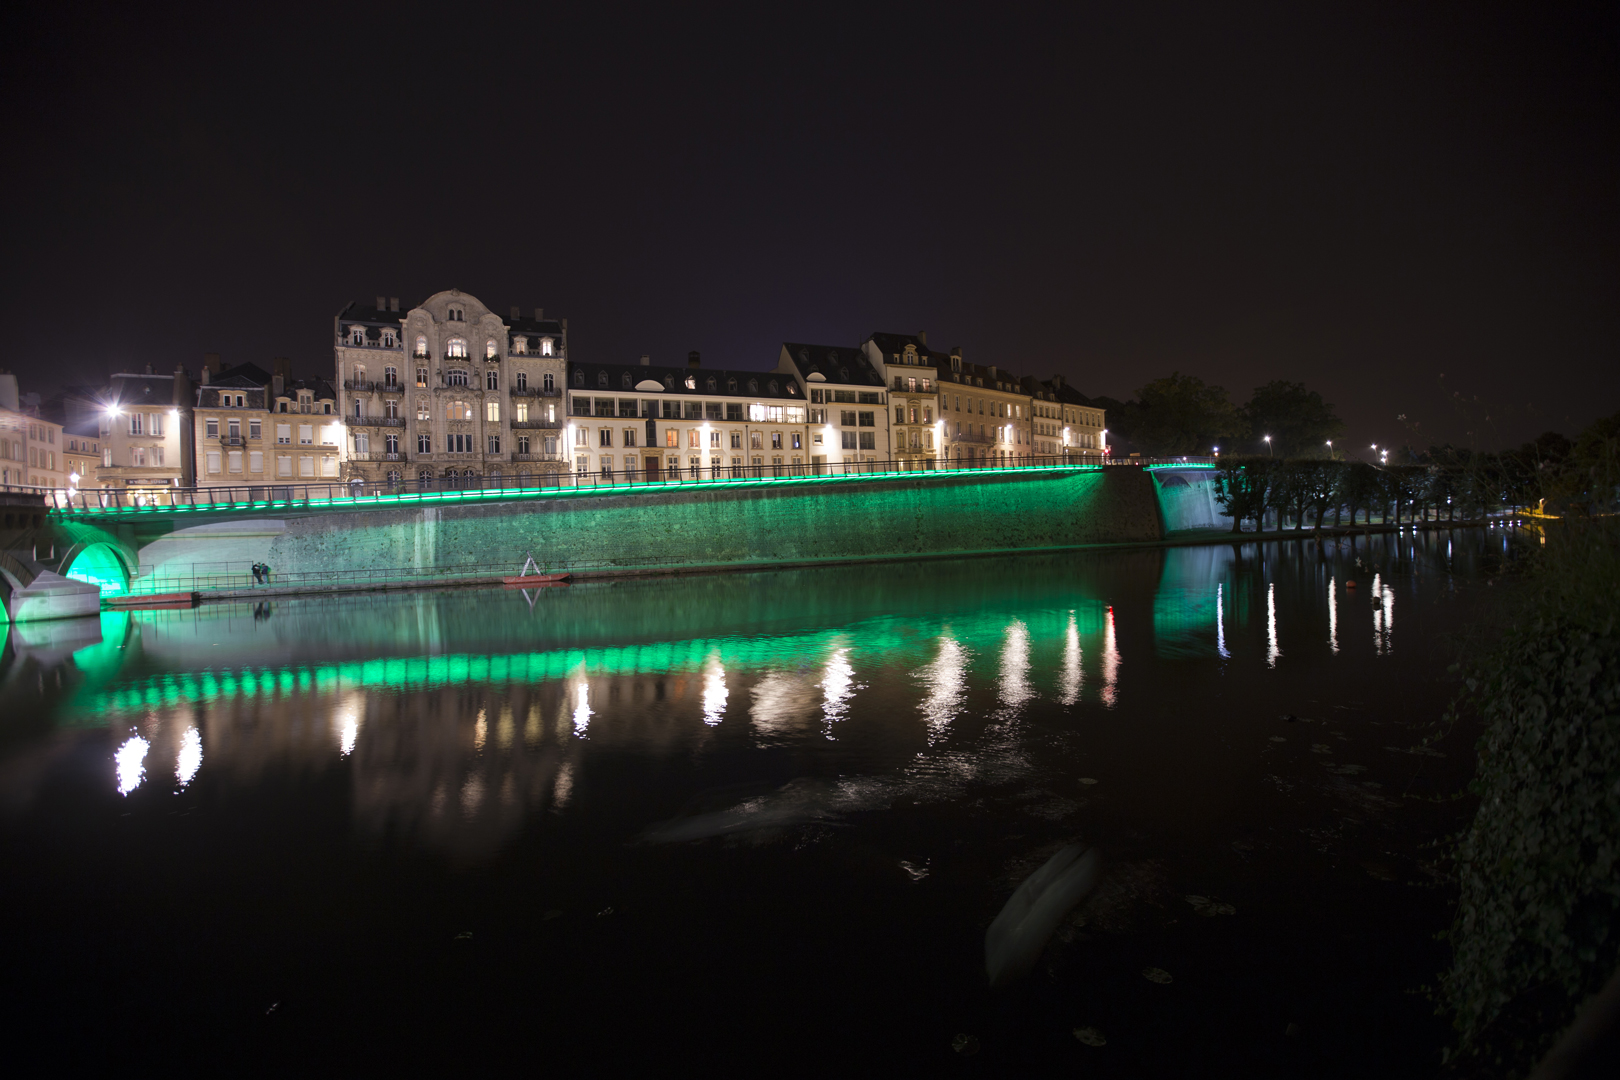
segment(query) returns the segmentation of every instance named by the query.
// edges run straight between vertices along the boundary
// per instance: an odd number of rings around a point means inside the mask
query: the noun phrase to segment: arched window
[[[696,390],[696,377],[691,375],[687,375],[684,381],[684,385],[688,389]]]
[[[360,384],[365,383],[366,373],[365,365],[356,364],[353,369],[353,380],[356,389],[360,388]]]
[[[425,488],[430,486],[433,478],[430,468],[419,468],[417,476],[418,483],[421,487]]]
[[[447,321],[465,321],[465,309],[457,306],[452,306],[447,309]]]
[[[397,470],[390,470],[387,475],[387,479],[390,486],[397,487],[401,481],[401,473]]]
[[[447,342],[446,349],[446,356],[452,358],[464,358],[468,356],[466,343],[464,339],[456,338],[452,338]]]
[[[498,357],[498,352],[496,344],[494,340],[488,340],[486,343],[486,351],[485,355],[486,359],[492,359]]]
[[[416,339],[414,355],[419,358],[425,358],[429,355],[428,352],[427,340],[425,335],[418,335]]]

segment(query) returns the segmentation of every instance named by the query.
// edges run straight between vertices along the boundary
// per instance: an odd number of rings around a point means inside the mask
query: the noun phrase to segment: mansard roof
[[[373,304],[364,304],[359,301],[350,301],[338,315],[338,319],[345,323],[359,323],[378,326],[398,326],[406,313],[413,305],[402,303],[399,312],[383,308],[379,308]]]
[[[570,362],[567,380],[567,392],[580,394],[621,395],[664,392],[690,396],[760,399],[805,400],[793,378],[779,372],[739,370],[632,364],[603,364]],[[657,381],[665,388],[660,391],[635,389],[645,380]],[[686,388],[684,380],[690,375],[696,379],[696,388]],[[584,376],[583,385],[576,384],[576,373]],[[607,374],[608,386],[601,386],[602,374]],[[711,389],[708,384],[711,377],[716,385]],[[629,387],[624,384],[626,374],[630,380]]]
[[[881,332],[873,332],[868,338],[883,354],[886,358],[903,353],[908,345],[913,347],[920,358],[925,358],[943,362],[948,359],[948,354],[937,352],[930,349],[920,336],[912,334],[900,334]]]
[[[883,387],[883,377],[873,368],[862,350],[856,347],[832,346],[785,342],[783,348],[800,376],[808,381],[811,374],[820,374],[828,383],[856,384]]]
[[[270,374],[249,361],[224,370],[217,376],[211,376],[208,387],[261,388],[269,385],[273,379]]]
[[[1051,379],[1044,381],[1042,385],[1054,399],[1062,403],[1082,407],[1101,409],[1094,401],[1071,386],[1060,376],[1055,376]]]

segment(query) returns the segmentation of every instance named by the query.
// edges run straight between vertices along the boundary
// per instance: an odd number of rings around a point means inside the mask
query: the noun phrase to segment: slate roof
[[[211,375],[208,386],[213,387],[245,388],[256,389],[271,385],[272,375],[253,363],[249,362],[236,365],[222,371],[216,376]]]
[[[949,354],[931,350],[917,335],[874,332],[867,338],[878,347],[886,359],[892,360],[893,355],[903,354],[907,345],[914,346],[920,359],[931,359],[936,362],[933,366],[941,366],[949,362]]]
[[[570,362],[566,385],[569,394],[627,395],[655,392],[668,392],[695,396],[804,401],[794,380],[783,373],[633,364],[599,364]],[[648,378],[665,384],[666,391],[636,391],[636,384]],[[688,375],[695,376],[696,389],[688,389],[683,382]],[[584,385],[576,385],[576,373],[584,374]],[[600,386],[600,376],[605,373],[608,378],[608,386]],[[708,388],[709,378],[715,379],[715,389]],[[630,384],[624,385],[624,377],[629,374]],[[774,382],[778,388],[773,391],[769,388]],[[749,389],[750,381],[754,383],[755,389]]]
[[[119,373],[112,375],[107,397],[123,407],[166,405],[175,406],[175,377],[170,375]]]
[[[807,380],[812,373],[822,374],[827,382],[848,385],[866,385],[882,387],[884,383],[882,376],[874,369],[862,350],[854,347],[816,345],[786,342],[783,346],[799,375]]]

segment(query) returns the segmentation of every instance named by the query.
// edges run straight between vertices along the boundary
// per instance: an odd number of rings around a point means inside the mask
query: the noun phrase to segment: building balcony
[[[371,452],[352,452],[347,459],[352,462],[403,462],[409,459],[405,453]]]
[[[568,460],[566,455],[559,453],[528,453],[512,452],[509,459],[514,463],[549,462],[562,462]]]
[[[998,442],[996,436],[986,435],[975,434],[945,435],[946,442],[961,444],[994,445]]]
[[[554,388],[550,389],[534,387],[511,387],[508,392],[511,397],[542,398],[557,398],[561,396],[560,390]]]
[[[532,419],[530,420],[513,420],[510,424],[511,430],[560,430],[564,421],[556,420]]]
[[[344,421],[347,426],[402,428],[406,426],[406,420],[402,417],[364,416],[351,416],[344,416]]]

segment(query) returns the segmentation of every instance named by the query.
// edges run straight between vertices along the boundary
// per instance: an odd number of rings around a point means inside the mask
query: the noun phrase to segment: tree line
[[[1300,383],[1277,380],[1256,388],[1247,403],[1236,405],[1223,387],[1205,384],[1200,378],[1176,372],[1140,387],[1134,400],[1120,402],[1100,397],[1095,402],[1107,410],[1109,441],[1116,455],[1134,453],[1150,456],[1208,455],[1217,447],[1227,450],[1253,445],[1269,435],[1271,452],[1284,457],[1333,457],[1327,446],[1345,427],[1329,403]]]
[[[1372,522],[1375,512],[1383,523],[1477,520],[1491,513],[1539,510],[1560,514],[1613,514],[1620,508],[1620,412],[1592,424],[1573,441],[1551,432],[1513,451],[1479,452],[1440,446],[1391,466],[1322,458],[1220,455],[1214,480],[1216,499],[1233,519],[1233,532],[1241,532],[1245,521],[1253,521],[1259,530],[1269,514],[1282,529],[1290,519],[1296,529],[1321,528],[1331,513],[1333,525]]]

